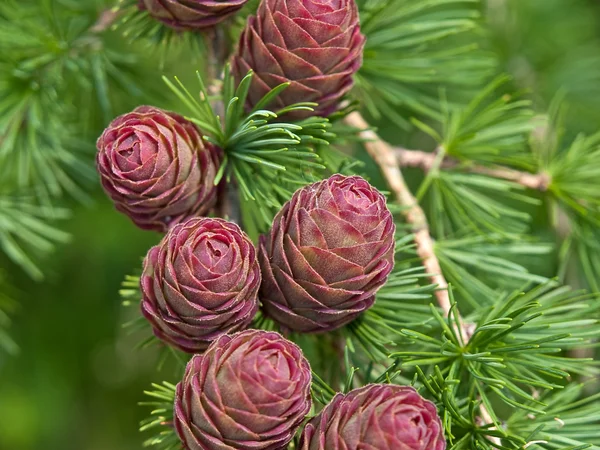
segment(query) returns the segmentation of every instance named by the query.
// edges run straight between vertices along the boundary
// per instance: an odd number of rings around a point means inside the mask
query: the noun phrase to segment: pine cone
[[[150,15],[170,27],[176,30],[199,30],[211,27],[223,21],[235,13],[244,6],[248,0],[140,0],[139,5],[140,9],[147,10]]]
[[[186,449],[191,450],[282,450],[286,448],[311,407],[310,393],[311,377],[310,366],[298,346],[274,332],[249,330],[238,334],[222,336],[209,347],[204,355],[195,355],[188,364],[183,380],[178,384],[174,407],[175,411],[174,426]]]
[[[292,82],[276,101],[279,108],[299,102],[315,102],[320,104],[314,115],[327,116],[336,110],[340,100],[351,88],[353,83],[352,76],[361,66],[365,38],[360,32],[358,10],[354,0],[262,0],[255,17],[250,17],[240,40],[237,52],[233,59],[232,67],[237,81],[244,77],[251,68],[255,72],[248,98],[249,106],[254,106],[269,90],[284,82]]]
[[[195,353],[205,350],[210,343],[222,334],[242,330],[250,324],[258,308],[257,294],[261,278],[254,245],[236,224],[221,219],[205,218],[193,218],[174,227],[163,239],[159,245],[152,248],[145,259],[141,285],[143,296],[141,306],[142,312],[152,325],[156,336],[186,352]]]
[[[97,167],[104,189],[114,202],[117,209],[127,215],[140,228],[164,232],[171,226],[191,216],[206,214],[216,201],[216,190],[214,183],[220,159],[220,150],[208,143],[204,143],[196,126],[179,115],[149,106],[140,106],[132,112],[116,118],[97,140]]]
[[[306,426],[302,433],[300,446],[300,450],[364,449],[391,450],[445,450],[446,446],[442,424],[434,404],[422,398],[413,387],[392,385],[369,385],[344,394],[337,394],[318,416],[314,417]]]
[[[384,197],[365,180],[357,176],[349,177],[334,175],[328,179],[299,189],[275,217],[270,233],[260,239],[259,257],[263,278],[260,295],[266,313],[286,328],[302,332],[328,331],[345,325],[373,304],[375,292],[384,284],[394,265],[395,226]]]

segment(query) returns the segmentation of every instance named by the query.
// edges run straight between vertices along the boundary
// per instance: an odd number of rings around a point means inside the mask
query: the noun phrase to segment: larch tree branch
[[[471,165],[463,165],[466,172],[473,173],[514,182],[532,190],[547,191],[551,181],[550,176],[544,173],[535,174],[500,166],[489,167],[487,166],[469,164]],[[409,167],[418,168],[422,170],[426,173],[430,171],[434,164],[436,157],[436,152],[427,152],[419,150],[411,150],[399,147],[396,147],[392,149],[400,167]],[[450,157],[445,157],[441,164],[440,168],[453,168],[461,166],[461,162]]]
[[[442,273],[441,267],[434,251],[434,243],[430,233],[429,226],[425,213],[406,184],[393,148],[385,142],[373,131],[369,129],[369,125],[358,112],[353,112],[347,116],[345,120],[348,125],[361,130],[358,135],[365,141],[364,145],[367,151],[379,167],[397,202],[404,207],[402,212],[414,235],[417,252],[432,282],[437,285],[438,289],[435,294],[438,303],[447,318],[450,312],[451,304],[447,288],[448,284]]]
[[[383,140],[372,130],[359,112],[353,112],[347,116],[345,120],[347,124],[360,130],[359,135],[365,142],[363,143],[368,153],[380,168],[381,172],[399,204],[404,207],[403,212],[406,221],[411,227],[413,233],[418,255],[432,283],[437,284],[438,288],[435,293],[437,302],[443,311],[446,318],[450,316],[452,307],[448,290],[448,284],[442,272],[440,263],[434,252],[434,242],[431,236],[429,226],[426,215],[407,185],[401,172],[397,150]],[[461,321],[463,326],[456,330],[463,344],[467,343],[472,333],[470,325]],[[493,423],[492,417],[482,402],[479,407],[481,415],[479,419],[482,425]],[[420,152],[427,156],[428,169],[434,165],[436,154],[432,153]],[[499,445],[502,443],[498,437],[490,436],[490,440]],[[424,161],[422,154],[417,167]],[[458,314],[455,310],[452,314]]]

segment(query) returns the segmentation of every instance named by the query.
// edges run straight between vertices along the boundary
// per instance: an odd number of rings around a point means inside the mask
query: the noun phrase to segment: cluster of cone
[[[264,312],[280,324],[282,329],[300,332],[324,332],[339,328],[353,320],[374,303],[376,291],[385,283],[394,263],[394,222],[383,195],[361,177],[334,175],[327,179],[299,189],[276,216],[270,232],[261,238],[259,251],[237,224],[219,218],[191,217],[173,224],[158,245],[150,249],[145,259],[140,285],[143,296],[141,307],[143,314],[152,325],[156,336],[169,344],[189,353],[203,352],[220,335],[243,330],[249,326],[259,308],[259,297]]]
[[[277,333],[257,330],[247,330],[235,334],[222,336],[212,343],[203,355],[194,355],[187,365],[183,379],[177,386],[174,408],[174,427],[186,450],[283,450],[287,448],[311,409],[311,370],[308,362],[297,345],[287,340]],[[337,394],[321,413],[310,419],[301,432],[299,450],[445,450],[446,446],[442,425],[434,404],[422,398],[412,387],[380,384],[373,384],[342,394]]]
[[[310,411],[311,369],[298,346],[274,332],[247,330],[259,308],[287,331],[310,333],[331,331],[349,323],[374,304],[376,291],[385,283],[394,265],[394,222],[383,195],[361,177],[336,175],[298,190],[275,217],[270,232],[260,238],[258,250],[237,224],[222,219],[207,217],[217,200],[215,181],[222,159],[222,150],[203,140],[201,132],[193,123],[174,113],[144,105],[114,120],[98,140],[97,166],[105,192],[113,199],[115,206],[141,228],[166,233],[160,243],[147,253],[140,282],[142,294],[141,310],[160,340],[183,351],[194,354],[176,391],[174,426],[186,449],[280,450],[286,448]],[[327,115],[339,108],[339,101],[352,85],[352,75],[361,67],[363,43],[355,0],[262,0],[256,16],[249,19],[232,62],[234,74],[240,80],[251,68],[255,74],[248,99],[250,108],[270,89],[284,82],[292,83],[278,101],[282,107],[301,101],[314,101],[320,105],[314,114]],[[300,443],[301,450],[360,449],[444,450],[445,442],[435,407],[411,388],[387,385],[371,385],[334,398],[331,404],[305,426]],[[140,0],[140,7],[173,28],[181,30],[209,28],[242,7],[246,0]]]
[[[376,291],[384,284],[393,267],[394,257],[394,222],[383,195],[361,177],[336,175],[298,190],[275,217],[271,231],[261,238],[258,252],[245,233],[234,223],[216,218],[204,217],[216,201],[215,176],[221,159],[220,150],[203,141],[194,125],[178,115],[145,106],[114,120],[98,140],[97,166],[105,189],[119,210],[125,213],[141,228],[167,232],[162,241],[148,252],[141,279],[143,315],[151,322],[157,337],[189,353],[201,352],[220,335],[246,329],[259,307],[259,290],[264,312],[286,329],[302,332],[321,332],[333,330],[347,324],[373,304]]]

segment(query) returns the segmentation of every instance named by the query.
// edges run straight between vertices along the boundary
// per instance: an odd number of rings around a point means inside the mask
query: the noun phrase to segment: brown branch
[[[500,166],[496,167],[490,167],[479,165],[465,165],[464,169],[470,173],[480,174],[495,178],[511,181],[533,190],[546,191],[551,181],[550,176],[544,173],[534,174]],[[419,150],[412,150],[396,147],[393,150],[399,166],[418,168],[422,170],[426,173],[430,171],[434,163],[436,156],[435,152],[427,152]],[[462,165],[459,161],[449,157],[445,157],[441,164],[441,168],[453,168]]]
[[[353,112],[346,117],[346,123],[355,128],[360,129],[359,136],[363,139],[366,150],[379,167],[390,188],[394,194],[398,203],[404,207],[403,213],[407,222],[411,225],[418,254],[431,281],[439,286],[435,294],[438,304],[442,308],[445,317],[449,317],[451,310],[451,304],[448,291],[448,284],[443,275],[439,261],[434,253],[434,242],[430,234],[429,225],[425,213],[406,184],[400,168],[399,159],[394,148],[384,141],[373,131],[368,129],[369,125],[358,112]],[[465,345],[472,334],[471,325],[463,323],[462,327],[456,331]],[[481,423],[493,423],[491,416],[484,405],[480,404]],[[433,165],[436,154],[420,152],[427,156],[427,166],[429,170]],[[422,154],[420,158],[412,159],[416,162],[412,167],[421,167],[425,160]],[[495,443],[500,444],[500,439],[492,436],[489,438]],[[457,314],[456,310],[453,314]]]
[[[434,242],[430,234],[428,222],[424,212],[406,184],[393,149],[390,145],[380,139],[376,133],[368,129],[369,125],[358,112],[353,112],[346,117],[347,124],[361,130],[359,134],[361,138],[365,140],[364,145],[367,151],[379,167],[387,183],[401,206],[405,207],[402,212],[414,235],[417,253],[431,281],[439,287],[435,293],[437,301],[447,318],[450,312],[451,305],[447,288],[448,284],[442,273],[441,267],[434,251]]]
[[[121,12],[118,8],[113,8],[102,11],[96,22],[89,30],[91,33],[98,34],[103,32],[110,28],[117,19]]]

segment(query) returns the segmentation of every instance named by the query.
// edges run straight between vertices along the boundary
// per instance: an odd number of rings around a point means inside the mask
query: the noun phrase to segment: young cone
[[[195,355],[188,364],[183,380],[178,384],[174,407],[175,411],[174,426],[186,449],[191,450],[221,449],[254,450],[284,450],[311,408],[310,394],[311,374],[310,366],[298,346],[274,332],[249,330],[238,334],[222,336],[209,347],[204,355]]]
[[[363,449],[392,450],[445,450],[446,446],[442,424],[434,404],[422,398],[414,388],[406,386],[376,384],[356,389],[346,394],[337,394],[318,416],[314,417],[306,426],[302,434],[300,450]]]
[[[302,332],[319,332],[333,330],[348,323],[373,304],[376,291],[384,284],[394,265],[395,225],[384,196],[361,177],[334,175],[328,179],[305,187],[297,191],[276,216],[270,233],[260,239],[259,257],[263,278],[260,295],[266,313],[286,328]]]
[[[161,243],[150,250],[144,262],[144,271],[140,281],[143,294],[141,306],[142,312],[152,325],[156,336],[168,343],[190,353],[201,352],[215,339],[225,333],[242,330],[250,324],[258,308],[257,294],[261,278],[254,245],[236,224],[221,219],[205,218],[194,218],[174,227],[164,238]]]
[[[171,226],[191,216],[206,214],[216,201],[216,188],[214,184],[220,158],[220,151],[210,143],[204,143],[197,127],[179,115],[149,106],[140,106],[132,112],[118,117],[110,124],[97,141],[97,167],[104,189],[114,202],[117,210],[127,215],[140,228],[165,232]]]
[[[232,65],[237,81],[241,80],[251,68],[255,73],[248,98],[250,106],[254,106],[269,90],[285,82],[292,82],[276,101],[276,107],[282,107],[301,102],[315,102],[319,105],[314,114],[326,116],[335,111],[342,96],[351,89],[353,82],[352,76],[361,66],[365,39],[360,30],[357,5],[354,0],[262,0],[255,17],[250,17],[243,33]]]
[[[151,16],[176,30],[189,30],[191,31],[205,29],[213,26],[223,21],[241,9],[248,0],[147,0],[139,0],[139,7],[148,11]]]

